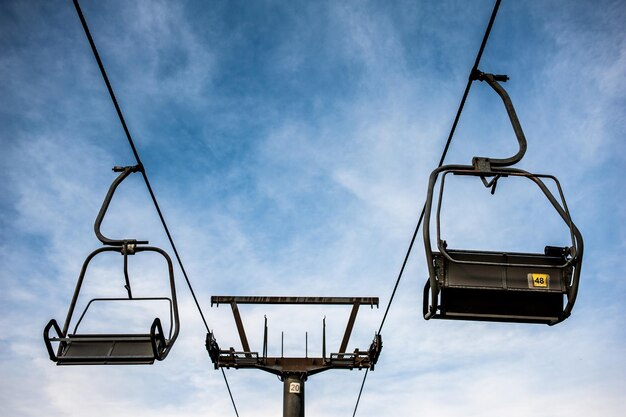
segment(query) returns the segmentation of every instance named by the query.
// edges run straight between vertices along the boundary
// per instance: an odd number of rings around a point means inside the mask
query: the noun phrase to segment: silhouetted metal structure
[[[509,96],[498,82],[508,80],[508,76],[487,74],[475,70],[472,76],[481,81],[486,81],[499,95],[503,101],[519,145],[518,152],[511,157],[503,159],[483,157],[474,157],[471,165],[445,165],[434,170],[430,176],[423,229],[423,236],[429,273],[429,277],[424,289],[423,310],[424,318],[431,318],[555,324],[565,320],[571,313],[578,291],[583,252],[583,240],[580,232],[572,221],[560,184],[554,176],[530,173],[510,166],[520,161],[526,151],[526,139]],[[572,245],[564,248],[547,246],[544,253],[515,253],[450,249],[440,235],[440,215],[445,179],[448,174],[478,177],[494,193],[499,180],[509,177],[527,178],[536,184],[569,228]],[[436,237],[438,252],[432,250],[430,237],[430,223],[435,184],[441,174],[441,178],[436,217]],[[555,197],[545,183],[545,179],[553,180],[560,198]]]
[[[348,297],[253,297],[231,296],[212,296],[211,305],[230,304],[243,350],[237,351],[233,348],[221,350],[212,332],[207,333],[206,347],[215,368],[229,368],[242,369],[249,368],[262,370],[279,376],[284,386],[283,417],[304,417],[304,384],[309,376],[332,369],[374,369],[382,348],[382,340],[380,335],[376,334],[368,350],[355,349],[352,353],[346,351],[360,305],[378,306],[379,300],[375,297],[354,298]],[[338,352],[326,356],[325,318],[323,327],[322,357],[317,357],[293,357],[268,357],[267,352],[267,318],[265,319],[263,349],[261,354],[251,351],[238,307],[239,304],[326,305],[353,305]]]
[[[95,234],[105,246],[95,250],[87,258],[83,264],[63,328],[52,318],[45,328],[43,336],[51,360],[60,365],[96,365],[119,364],[151,364],[156,360],[163,360],[168,354],[177,337],[179,330],[179,319],[172,262],[166,252],[159,248],[141,245],[148,244],[148,241],[138,241],[134,239],[115,240],[105,237],[99,230],[111,200],[118,185],[132,173],[140,170],[139,166],[131,167],[115,167],[113,171],[121,173],[113,182],[108,191],[94,225]],[[169,333],[165,335],[160,318],[155,318],[147,332],[138,334],[87,334],[79,332],[79,326],[93,303],[167,301],[169,305]],[[89,301],[70,333],[74,312],[89,263],[98,255],[105,252],[117,252],[123,256],[124,287],[128,296],[121,298],[94,298]],[[162,256],[166,263],[169,277],[170,297],[133,297],[128,269],[128,257],[143,252],[154,252]],[[51,337],[50,333],[53,328],[57,336]],[[58,343],[55,353],[53,343]]]

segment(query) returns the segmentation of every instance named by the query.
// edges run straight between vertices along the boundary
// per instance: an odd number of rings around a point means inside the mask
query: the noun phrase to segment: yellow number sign
[[[549,281],[550,277],[549,274],[539,273],[530,273],[532,274],[528,274],[529,282],[529,286],[533,287],[534,288],[549,288]]]

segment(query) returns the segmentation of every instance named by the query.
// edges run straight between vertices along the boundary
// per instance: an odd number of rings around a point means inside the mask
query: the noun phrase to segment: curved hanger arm
[[[147,244],[149,241],[138,241],[135,239],[110,239],[104,236],[100,231],[101,225],[112,198],[119,184],[132,173],[141,171],[142,168],[140,165],[125,167],[114,167],[113,172],[120,172],[120,174],[112,183],[103,202],[94,224],[94,231],[97,237],[103,244],[113,246],[123,246],[126,244]]]
[[[484,157],[473,157],[473,163],[474,167],[487,166],[487,170],[490,167],[504,167],[514,165],[522,159],[527,149],[527,142],[525,136],[511,100],[505,89],[497,82],[509,80],[506,75],[496,75],[479,72],[476,76],[476,79],[487,82],[498,94],[501,98],[504,104],[516,137],[518,142],[519,148],[516,154],[508,158],[499,159]],[[485,161],[488,164],[480,164]]]

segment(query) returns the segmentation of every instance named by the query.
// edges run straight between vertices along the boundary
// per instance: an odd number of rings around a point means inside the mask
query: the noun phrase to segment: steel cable
[[[447,155],[452,140],[472,84],[475,79],[478,67],[499,8],[501,0],[496,0],[493,10],[484,35],[473,66],[470,72],[466,86],[450,131],[440,158],[437,168],[442,166]],[[398,288],[411,252],[417,235],[424,217],[426,206],[424,202],[420,215],[398,275],[389,301],[379,327],[378,333],[380,335]],[[353,413],[353,417],[355,417],[368,374],[368,372],[365,372]]]
[[[126,123],[101,59],[79,4],[78,0],[72,0],[86,36],[88,40],[106,86],[128,141],[149,193],[174,253],[178,263],[205,327],[208,333],[210,331],[209,327],[185,269],[182,261],[164,217],[150,183],[132,137]],[[231,400],[234,408],[235,414],[239,417],[235,403],[225,373],[222,371]]]
[[[231,400],[236,416],[239,417],[238,411],[229,385],[225,372],[223,368],[220,368]]]
[[[115,95],[94,42],[79,4],[77,0],[73,0],[75,7],[97,63],[104,81],[113,103],[127,139],[137,163],[152,200],[179,265],[207,330],[209,332],[209,328],[185,269],[168,227],[147,176],[146,172],[124,118],[122,112]]]

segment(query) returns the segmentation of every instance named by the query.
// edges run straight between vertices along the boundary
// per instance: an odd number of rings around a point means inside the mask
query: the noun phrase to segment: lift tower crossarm
[[[213,333],[209,332],[206,339],[206,347],[215,368],[258,369],[279,376],[284,385],[283,417],[304,417],[304,384],[309,376],[331,369],[364,369],[373,370],[382,350],[382,341],[380,334],[376,334],[368,350],[355,349],[352,353],[346,351],[360,305],[368,305],[372,308],[379,305],[379,299],[375,297],[314,297],[280,296],[211,296],[211,305],[229,304],[231,308],[244,351],[237,351],[233,348],[221,350]],[[251,351],[245,332],[243,323],[237,304],[310,305],[353,305],[338,353],[332,353],[327,358],[325,346],[325,319],[324,324],[322,357],[283,357],[267,357],[267,319],[265,319],[263,354]]]
[[[293,305],[298,304],[321,305],[351,305],[355,304],[375,306],[379,306],[379,297],[322,297],[278,296],[211,296],[211,306],[215,305],[236,303],[239,304],[289,304]]]

